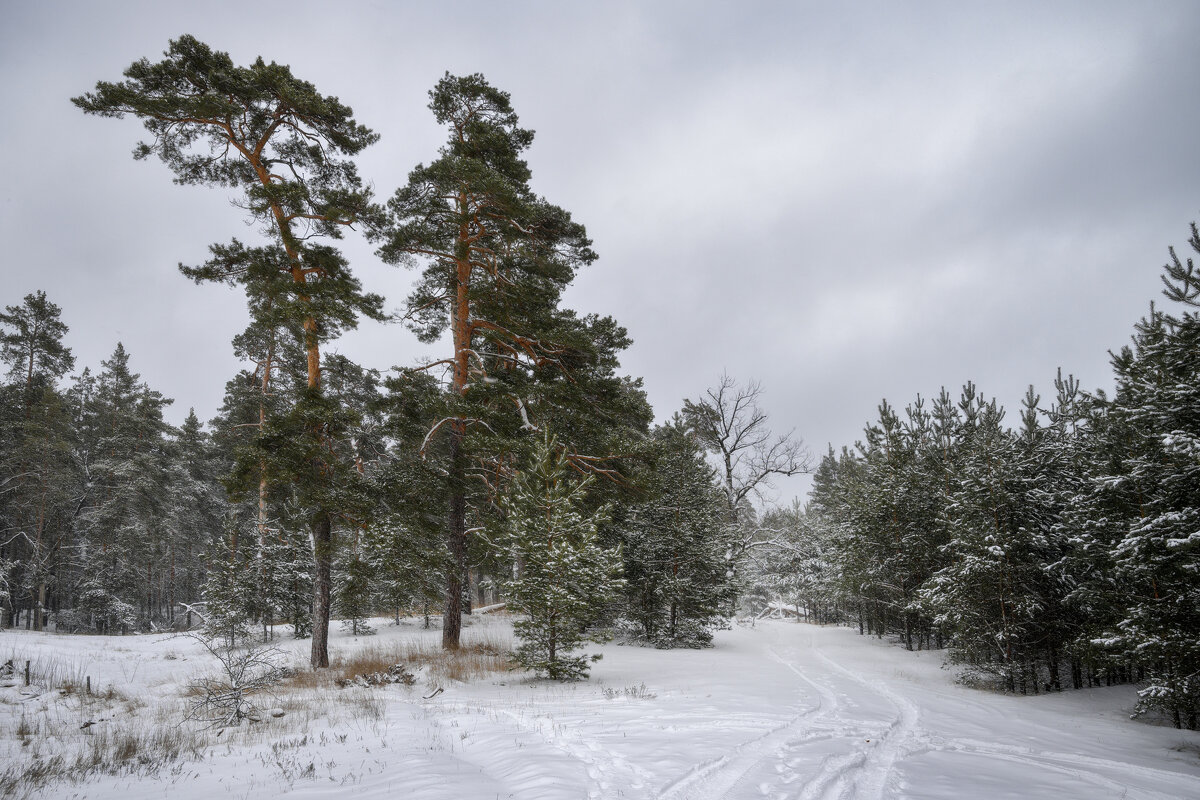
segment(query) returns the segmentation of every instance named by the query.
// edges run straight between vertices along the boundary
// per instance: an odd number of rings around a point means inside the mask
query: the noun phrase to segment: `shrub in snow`
[[[95,585],[90,585],[80,593],[76,610],[77,616],[74,621],[81,622],[85,616],[89,621],[88,627],[102,633],[117,631],[136,626],[138,619],[137,611],[133,606],[117,597],[105,589]]]
[[[336,681],[339,688],[345,688],[354,685],[366,687],[399,684],[412,687],[416,682],[416,677],[404,664],[397,664],[390,667],[385,671],[379,671],[357,675],[350,678],[343,678]]]
[[[263,715],[254,699],[256,695],[268,693],[273,686],[291,674],[291,670],[285,666],[285,654],[277,648],[264,646],[230,647],[217,640],[201,636],[194,636],[219,662],[221,674],[216,678],[203,678],[189,685],[192,694],[187,716],[189,720],[203,723],[211,727],[237,726],[244,720],[257,721]]]

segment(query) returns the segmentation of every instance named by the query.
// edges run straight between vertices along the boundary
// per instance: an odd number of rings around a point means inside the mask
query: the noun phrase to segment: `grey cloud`
[[[63,307],[80,364],[97,365],[122,337],[146,380],[178,399],[177,418],[193,403],[204,417],[216,410],[224,379],[237,367],[227,341],[245,322],[237,292],[191,286],[174,265],[201,259],[209,242],[254,237],[224,192],[173,185],[164,167],[128,158],[140,126],[82,117],[67,99],[118,73],[136,57],[157,57],[169,38],[188,31],[244,62],[259,54],[281,62],[354,107],[358,118],[384,135],[360,162],[382,196],[391,193],[415,163],[432,159],[443,136],[424,107],[426,92],[443,71],[481,71],[511,94],[524,122],[539,132],[530,156],[535,188],[585,222],[601,256],[567,294],[573,307],[615,315],[636,340],[623,364],[642,376],[660,417],[701,392],[722,371],[763,380],[766,404],[780,428],[795,428],[816,447],[853,442],[883,396],[900,405],[971,378],[1012,407],[1029,381],[1046,388],[1060,364],[1092,386],[1108,383],[1107,348],[1120,346],[1157,290],[1157,268],[1200,210],[1193,88],[1200,10],[1190,3],[932,4],[720,3],[358,3],[334,13],[319,3],[12,4],[0,35],[0,96],[8,123],[0,129],[4,304],[42,287]],[[409,363],[423,351],[406,331],[369,324],[347,336],[338,349],[377,368]],[[368,244],[349,238],[344,247],[368,287],[401,303],[412,275],[377,263]],[[806,484],[795,480],[783,487],[783,499]]]

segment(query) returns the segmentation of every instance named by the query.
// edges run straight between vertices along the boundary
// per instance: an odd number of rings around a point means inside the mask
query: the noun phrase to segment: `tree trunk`
[[[450,560],[447,570],[446,604],[443,619],[442,646],[447,649],[457,649],[460,643],[462,619],[463,577],[466,565],[466,497],[461,485],[462,469],[458,439],[456,435],[452,442],[452,480],[455,486],[452,490],[448,520],[448,544]]]
[[[466,517],[465,468],[462,446],[465,435],[465,421],[457,418],[450,424],[450,454],[448,476],[450,495],[447,536],[450,559],[447,570],[446,604],[443,620],[443,649],[457,649],[460,645],[464,580],[466,569]],[[455,277],[452,287],[455,296],[451,312],[451,329],[454,352],[451,388],[460,398],[467,392],[469,383],[469,362],[472,333],[469,296],[472,273],[470,257],[470,228],[465,216],[461,223],[455,255],[457,263]],[[460,193],[456,203],[460,214],[468,214],[467,196]]]
[[[34,620],[34,630],[41,631],[44,629],[46,590],[46,583],[42,581],[38,583],[37,592],[37,599]]]
[[[464,614],[468,616],[472,615],[474,603],[473,587],[471,571],[464,561],[463,580],[463,601],[462,610]]]
[[[39,576],[44,575],[45,567],[43,560],[42,546],[45,523],[48,487],[48,466],[46,462],[46,448],[43,448],[43,455],[41,476],[42,490],[40,494],[36,528],[36,534],[33,561]],[[43,630],[42,620],[46,591],[46,585],[43,577],[37,585],[36,617],[32,628],[37,631]]]
[[[152,627],[154,614],[153,579],[153,561],[149,559],[146,568],[146,576],[147,588],[146,592],[147,612],[147,621]]]
[[[320,512],[313,523],[313,549],[315,570],[313,584],[313,607],[311,664],[312,668],[324,668],[329,666],[328,635],[330,612],[331,578],[331,567],[333,546],[332,521],[328,513]]]

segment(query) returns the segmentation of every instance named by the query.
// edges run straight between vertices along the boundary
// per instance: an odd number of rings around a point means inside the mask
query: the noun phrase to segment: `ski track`
[[[470,730],[474,738],[489,740],[529,735],[580,765],[588,777],[578,796],[594,800],[625,797],[653,797],[659,800],[712,800],[729,797],[763,797],[772,800],[881,800],[906,794],[895,769],[906,758],[932,753],[959,753],[1011,763],[1013,767],[1049,771],[1095,787],[1099,794],[1139,800],[1177,800],[1178,794],[1145,785],[1178,786],[1181,773],[1080,754],[936,735],[922,728],[919,705],[882,681],[842,665],[821,650],[812,636],[806,641],[772,642],[765,654],[794,675],[805,699],[790,708],[786,719],[760,713],[721,714],[717,709],[691,709],[683,713],[647,713],[631,719],[613,721],[587,714],[556,715],[537,708],[515,710],[496,701],[457,702],[423,706],[437,729]],[[697,763],[663,784],[662,777],[604,743],[622,735],[637,736],[630,723],[680,734],[683,742],[689,733],[744,729],[754,733],[721,756]],[[477,769],[503,791],[517,788],[514,776],[460,752],[456,758]],[[883,720],[858,718],[861,707],[877,712],[886,707],[893,709]],[[537,763],[523,763],[514,769],[527,780],[538,768]],[[988,711],[984,704],[972,704],[981,714]],[[537,761],[529,751],[523,760]]]
[[[779,755],[791,745],[804,740],[798,733],[833,713],[837,703],[836,697],[825,687],[809,679],[770,647],[768,653],[773,659],[797,675],[816,692],[816,705],[793,714],[789,720],[739,744],[728,754],[697,764],[662,787],[656,796],[661,800],[712,800],[725,797],[741,783],[753,769],[767,759]],[[793,775],[780,774],[780,780],[796,779]]]
[[[791,735],[809,714],[803,711],[784,724],[775,727],[735,747],[731,753],[696,765],[663,787],[656,796],[662,800],[672,800],[676,798],[692,800],[703,800],[725,797],[752,768],[787,745]]]

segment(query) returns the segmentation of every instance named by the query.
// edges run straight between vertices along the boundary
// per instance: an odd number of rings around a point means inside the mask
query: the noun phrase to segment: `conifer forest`
[[[997,397],[971,373],[907,397],[883,398],[855,441],[815,443],[784,423],[771,391],[781,376],[705,359],[706,343],[681,337],[677,347],[695,388],[674,407],[652,407],[647,387],[656,380],[622,365],[635,339],[671,334],[627,329],[615,316],[572,308],[577,278],[604,281],[604,241],[550,195],[533,168],[554,124],[524,127],[518,94],[482,73],[445,71],[410,115],[441,137],[398,187],[377,182],[369,155],[386,131],[354,112],[355,88],[289,67],[287,51],[245,61],[186,33],[128,54],[123,71],[100,71],[70,99],[79,125],[124,141],[112,155],[132,176],[228,199],[226,234],[200,254],[181,246],[174,281],[225,287],[224,301],[248,321],[227,345],[241,367],[204,378],[224,393],[215,415],[193,397],[167,397],[128,340],[107,342],[108,358],[84,364],[67,340],[92,335],[65,312],[54,276],[30,294],[0,297],[0,647],[19,634],[119,647],[161,635],[200,641],[225,676],[188,684],[186,721],[209,730],[252,728],[299,715],[303,701],[258,699],[292,685],[378,693],[377,685],[415,686],[413,703],[450,705],[458,685],[412,659],[378,657],[380,671],[349,670],[350,642],[383,642],[393,629],[427,633],[422,658],[497,660],[486,702],[448,752],[522,711],[503,710],[505,692],[600,686],[596,702],[627,716],[623,736],[675,711],[638,720],[637,704],[676,702],[667,676],[701,676],[713,658],[742,657],[752,634],[771,637],[748,667],[712,667],[749,684],[774,669],[817,703],[734,744],[641,768],[633,755],[588,755],[577,735],[527,720],[509,733],[577,759],[590,777],[557,793],[491,765],[516,797],[749,797],[755,769],[804,778],[802,789],[756,783],[768,797],[933,797],[914,788],[921,752],[969,753],[1023,763],[1025,749],[990,750],[973,738],[941,749],[924,712],[891,689],[873,689],[898,714],[883,732],[845,725],[841,696],[867,670],[815,651],[807,663],[780,620],[792,620],[840,648],[863,647],[901,681],[920,655],[979,697],[1022,697],[1023,710],[1104,688],[1123,709],[1123,727],[1200,730],[1200,230],[1189,218],[1174,220],[1179,236],[1129,267],[1162,280],[1125,342],[1091,341],[1112,368],[1102,387],[1085,385],[1069,363],[1053,374],[1028,374],[1024,397]],[[430,353],[402,363],[358,363],[338,342],[364,324]],[[1200,786],[1200,772],[1133,771],[1138,797],[1163,797]],[[1127,785],[1098,759],[1037,754],[1060,778],[1084,769],[1105,792]],[[60,789],[14,750],[0,771],[4,793]],[[381,296],[362,280],[361,248],[411,281],[408,296]],[[827,729],[860,743],[846,760],[802,750]],[[31,657],[2,650],[0,678],[30,686]],[[324,773],[286,760],[276,743],[272,761],[289,787]],[[602,669],[617,650],[641,653],[614,678]],[[93,674],[81,665],[69,691],[91,695]],[[499,646],[471,634],[498,624],[508,639]],[[399,796],[439,797],[436,778]],[[806,376],[813,393],[853,392]],[[180,321],[199,340],[212,335],[198,319]],[[737,730],[735,708],[710,712]],[[780,495],[806,475],[806,496]],[[101,756],[78,775],[104,774]],[[57,736],[40,727],[19,741]],[[1195,761],[1193,734],[1179,756]]]

